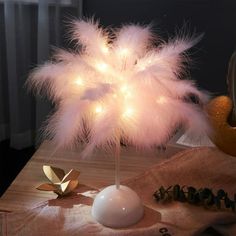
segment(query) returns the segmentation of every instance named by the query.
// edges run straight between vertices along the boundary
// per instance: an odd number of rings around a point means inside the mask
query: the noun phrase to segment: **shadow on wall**
[[[189,53],[193,60],[190,71],[192,79],[197,81],[198,86],[213,93],[215,95],[227,93],[226,77],[229,60],[235,48],[236,42],[236,22],[235,18],[236,6],[236,1],[232,0],[224,0],[226,1],[217,0],[213,1],[209,0],[146,0],[121,0],[117,1],[103,0],[97,1],[91,0],[87,0],[83,2],[84,10],[83,8],[84,15],[88,17],[93,16],[97,19],[100,19],[101,24],[105,26],[119,26],[123,23],[136,22],[147,24],[153,22],[155,29],[162,37],[166,38],[175,34],[176,30],[181,28],[185,23],[191,32],[204,33],[204,37],[200,43]]]

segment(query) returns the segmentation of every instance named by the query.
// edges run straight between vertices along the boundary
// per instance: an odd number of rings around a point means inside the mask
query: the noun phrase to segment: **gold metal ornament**
[[[47,178],[49,179],[51,183],[44,183],[37,187],[38,190],[45,191],[52,191],[56,193],[57,195],[62,196],[66,195],[70,193],[77,187],[79,183],[78,179],[80,172],[76,170],[72,169],[66,174],[65,174],[64,170],[63,170],[59,168],[47,165],[43,165],[43,171]]]

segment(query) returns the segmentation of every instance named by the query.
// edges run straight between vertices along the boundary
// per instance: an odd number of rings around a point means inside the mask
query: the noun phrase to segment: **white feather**
[[[58,98],[56,94],[57,90],[54,86],[54,83],[55,85],[56,86],[59,84],[56,82],[55,84],[54,80],[58,80],[58,79],[63,73],[64,67],[59,64],[51,63],[53,62],[49,62],[42,65],[33,70],[27,82],[28,88],[34,91],[35,91],[40,94],[44,94],[48,95],[51,99],[56,100]]]
[[[105,31],[100,27],[98,22],[94,22],[94,20],[90,19],[92,20],[84,21],[85,20],[77,21],[73,21],[72,24],[72,40],[75,40],[78,44],[83,46],[85,48],[86,52],[93,56],[95,52],[95,54],[102,54],[102,49],[107,46],[108,40],[107,35]]]
[[[106,83],[100,83],[102,84],[97,84],[97,87],[93,88],[89,88],[85,90],[81,98],[83,100],[89,100],[93,101],[101,99],[109,93],[112,93],[113,90],[111,85]]]
[[[145,53],[147,49],[151,44],[153,37],[150,26],[129,25],[122,27],[121,29],[116,32],[116,40],[114,41],[114,45],[118,50],[121,49],[121,50],[126,48],[126,49],[130,50],[132,54],[130,55],[136,55],[141,56]]]
[[[88,101],[78,102],[69,99],[60,104],[59,108],[53,116],[51,116],[46,127],[45,128],[44,135],[48,138],[52,139],[58,147],[73,147],[79,141],[83,141],[86,139],[84,131],[83,123],[83,119],[85,116],[86,111],[89,107]]]
[[[57,62],[71,63],[72,62],[78,57],[74,52],[67,51],[63,49],[57,48],[59,49],[56,49],[54,54],[53,57]]]
[[[150,26],[128,25],[124,26],[116,32],[116,38],[114,41],[113,46],[113,50],[117,57],[117,61],[125,61],[126,67],[132,67],[137,59],[145,54],[147,49],[150,47],[153,39],[153,34],[152,34]]]
[[[181,125],[190,133],[200,134],[208,131],[209,127],[202,106],[191,103],[185,99],[191,95],[195,95],[203,106],[207,99],[206,94],[198,90],[193,81],[180,79],[184,66],[183,62],[186,61],[186,51],[199,41],[200,37],[194,38],[178,37],[155,48],[152,42],[154,36],[149,26],[128,25],[115,32],[115,37],[107,46],[109,35],[95,23],[91,21],[73,21],[73,28],[72,37],[86,49],[79,52],[68,52],[61,50],[57,51],[55,55],[56,63],[49,62],[39,67],[33,71],[28,81],[30,88],[35,89],[39,92],[46,91],[49,98],[56,102],[57,111],[48,121],[45,131],[45,137],[51,138],[58,146],[69,147],[75,145],[80,141],[85,141],[86,146],[83,155],[88,156],[96,146],[108,149],[118,143],[120,139],[126,143],[141,148],[148,148],[166,144],[176,129]],[[111,39],[114,35],[110,35]]]

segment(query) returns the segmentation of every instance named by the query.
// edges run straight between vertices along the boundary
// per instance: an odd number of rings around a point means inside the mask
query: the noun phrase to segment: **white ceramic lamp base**
[[[92,209],[92,215],[97,221],[105,226],[116,228],[120,228],[129,226],[134,224],[138,222],[142,218],[143,214],[143,206],[140,199],[136,193],[131,189],[127,187],[122,185],[121,184],[118,190],[115,185],[107,187],[100,192],[96,197],[93,204]]]

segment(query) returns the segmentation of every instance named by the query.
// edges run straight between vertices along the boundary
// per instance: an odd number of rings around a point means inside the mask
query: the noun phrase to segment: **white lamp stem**
[[[120,141],[118,144],[118,141],[115,147],[115,181],[116,189],[119,189],[120,187]]]

